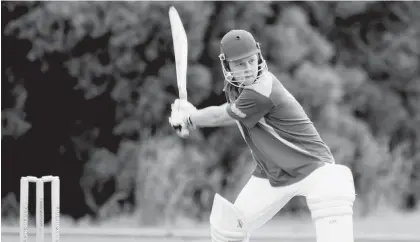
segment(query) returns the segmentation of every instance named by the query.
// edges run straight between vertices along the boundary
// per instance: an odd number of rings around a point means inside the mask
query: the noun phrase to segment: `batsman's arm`
[[[202,109],[198,110],[191,115],[190,119],[193,124],[198,127],[214,127],[232,125],[236,123],[236,120],[229,115],[226,109],[226,108],[228,104],[226,102],[225,104],[218,106],[212,106]]]

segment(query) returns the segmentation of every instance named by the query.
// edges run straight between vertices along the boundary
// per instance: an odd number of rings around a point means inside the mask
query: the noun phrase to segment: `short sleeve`
[[[227,111],[230,116],[246,125],[249,129],[250,128],[254,127],[262,117],[268,113],[273,107],[273,102],[267,97],[251,89],[244,89],[236,101],[231,103],[227,106]]]

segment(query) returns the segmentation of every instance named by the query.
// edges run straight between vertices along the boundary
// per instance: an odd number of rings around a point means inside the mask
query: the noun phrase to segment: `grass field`
[[[106,224],[99,227],[77,226],[79,227],[68,228],[63,225],[61,232],[61,242],[136,242],[197,242],[210,241],[208,234],[208,227],[206,224],[182,225],[178,228],[165,229],[163,228],[127,228],[122,221],[113,221],[112,223]],[[403,214],[383,213],[371,216],[365,219],[355,219],[354,231],[357,242],[420,242],[420,210],[419,212]],[[251,238],[251,242],[315,242],[313,226],[311,220],[307,217],[299,218],[282,218],[271,221],[261,228],[256,231]],[[2,226],[2,242],[14,242],[18,241],[19,232],[17,227],[8,227]],[[30,241],[35,241],[34,229],[30,229]],[[45,241],[51,241],[48,233]],[[46,228],[47,233],[50,231]]]
[[[189,230],[181,230],[167,231],[160,229],[141,229],[137,230],[129,229],[119,229],[115,230],[103,229],[86,229],[78,228],[76,229],[64,229],[61,234],[61,242],[119,242],[194,242],[199,242],[210,241],[209,237],[205,231]],[[314,236],[296,233],[285,233],[271,232],[267,234],[257,233],[251,239],[252,242],[294,242],[298,241],[303,242],[314,242],[315,240]],[[419,241],[420,237],[403,235],[375,235],[371,235],[359,236],[355,237],[357,242],[409,242]],[[2,229],[2,242],[14,242],[19,240],[17,228],[12,229],[6,228],[8,229]],[[35,241],[34,231],[31,229],[30,234],[29,241]],[[51,241],[49,231],[45,234],[46,238],[45,241]]]

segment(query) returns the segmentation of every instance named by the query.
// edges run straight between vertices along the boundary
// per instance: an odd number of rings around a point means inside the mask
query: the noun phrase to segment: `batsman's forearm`
[[[190,119],[193,124],[199,127],[212,127],[225,126],[235,124],[236,120],[229,116],[226,110],[226,105],[221,105],[223,106],[212,106],[199,110],[191,115]]]

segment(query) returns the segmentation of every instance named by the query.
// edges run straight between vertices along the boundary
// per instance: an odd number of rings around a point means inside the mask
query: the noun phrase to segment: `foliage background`
[[[61,212],[71,220],[98,223],[122,217],[133,217],[136,224],[149,225],[176,223],[181,217],[206,222],[211,206],[212,196],[217,191],[232,201],[248,178],[254,166],[252,159],[236,127],[199,129],[188,141],[179,139],[168,125],[169,106],[177,96],[172,41],[167,10],[172,4],[177,8],[185,25],[189,41],[188,87],[190,101],[200,108],[224,103],[222,72],[217,58],[220,38],[232,28],[242,28],[252,32],[260,43],[270,69],[299,100],[332,150],[338,163],[348,165],[354,173],[357,192],[356,215],[366,216],[381,207],[399,210],[413,210],[419,205],[420,197],[420,2],[138,2],[2,2],[2,219],[14,221],[18,215],[19,177],[26,175],[41,176],[51,174],[61,176]],[[279,213],[297,215],[308,212],[303,199],[295,198]],[[45,199],[47,207],[49,195],[47,186]]]

